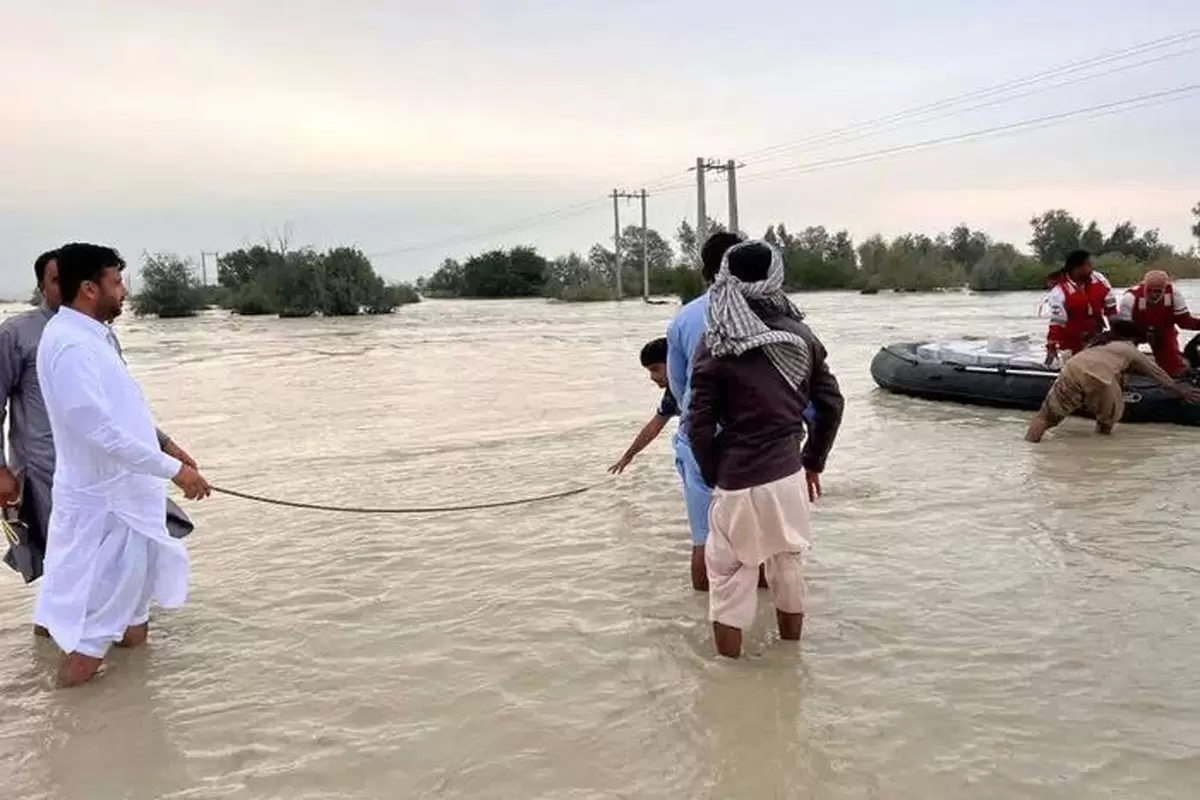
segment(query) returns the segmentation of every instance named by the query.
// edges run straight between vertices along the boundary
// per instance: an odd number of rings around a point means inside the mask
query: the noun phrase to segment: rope
[[[516,499],[464,505],[416,507],[364,507],[324,505],[285,500],[213,486],[212,491],[253,502],[277,506],[317,511],[354,514],[371,514],[412,515],[481,510],[520,506],[563,499],[584,494],[607,483],[608,478],[596,483],[548,494]]]

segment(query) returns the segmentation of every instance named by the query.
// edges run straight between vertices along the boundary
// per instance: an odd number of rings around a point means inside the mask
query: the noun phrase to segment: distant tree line
[[[541,297],[570,301],[599,301],[616,299],[616,256],[611,248],[596,243],[585,255],[574,252],[548,260],[532,246],[521,246],[506,250],[493,250],[474,255],[461,262],[449,258],[429,277],[418,280],[416,287],[423,296],[434,297],[508,298]],[[686,293],[699,282],[693,265],[696,251],[696,234],[685,220],[676,233],[681,248],[679,258],[668,241],[657,230],[649,229],[645,236],[650,295]],[[629,226],[623,230],[620,242],[622,290],[626,298],[643,295],[642,230],[637,226]],[[721,230],[720,224],[710,219],[710,230]]]
[[[205,308],[216,306],[244,315],[278,315],[282,317],[339,316],[389,313],[401,305],[419,302],[420,297],[412,286],[404,284],[387,285],[375,272],[368,258],[357,248],[341,247],[319,252],[309,248],[289,249],[284,241],[277,245],[260,245],[229,252],[218,258],[217,286],[201,286],[193,263],[174,254],[145,254],[140,277],[140,290],[133,299],[134,312],[140,315],[155,315],[161,318],[191,316]]]
[[[1116,285],[1133,285],[1150,267],[1163,269],[1176,278],[1200,278],[1200,260],[1194,248],[1184,254],[1162,241],[1156,228],[1142,232],[1129,220],[1105,233],[1095,221],[1085,224],[1065,210],[1055,209],[1032,218],[1028,253],[962,224],[940,235],[907,234],[887,240],[877,234],[856,245],[846,230],[832,232],[821,226],[806,227],[795,234],[782,223],[770,225],[762,237],[781,248],[786,266],[785,285],[788,291],[851,289],[870,291],[925,291],[966,287],[983,292],[1045,289],[1048,274],[1060,267],[1071,250],[1082,248],[1096,255],[1096,265]],[[431,275],[416,282],[421,294],[432,297],[504,298],[541,296],[568,301],[615,300],[615,261],[612,250],[596,243],[586,256],[574,252],[548,260],[531,245],[480,253],[460,262],[449,258]],[[656,230],[647,230],[650,295],[676,294],[686,300],[704,291],[696,266],[698,245],[695,230],[684,220],[676,231],[675,248]],[[626,296],[642,295],[642,231],[633,225],[621,234],[622,287]],[[1200,204],[1196,204],[1192,232],[1200,241]],[[719,223],[709,220],[709,232],[722,229]]]

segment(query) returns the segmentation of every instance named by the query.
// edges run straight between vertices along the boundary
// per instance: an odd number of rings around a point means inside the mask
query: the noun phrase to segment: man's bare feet
[[[116,643],[116,647],[129,648],[134,648],[139,647],[145,644],[148,638],[148,622],[133,626],[126,629],[124,636],[120,641]]]
[[[58,674],[58,683],[60,688],[71,688],[85,684],[93,678],[104,660],[73,652],[61,656]]]
[[[1110,424],[1097,423],[1095,427],[1096,433],[1102,435],[1112,435],[1114,425]]]
[[[50,634],[47,628],[38,624],[33,624],[33,632],[35,636],[43,638],[50,638]]]
[[[781,639],[788,641],[798,641],[801,637],[804,616],[801,612],[800,614],[783,612],[777,609],[777,620]]]
[[[691,561],[691,578],[694,591],[707,592],[709,589],[709,584],[705,554],[705,545],[693,546]]]
[[[717,622],[712,622],[716,649],[720,655],[733,659],[740,658],[742,647],[743,630]]]

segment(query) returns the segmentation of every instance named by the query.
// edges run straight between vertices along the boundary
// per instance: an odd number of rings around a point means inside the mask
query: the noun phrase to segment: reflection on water
[[[51,692],[52,649],[28,631],[32,592],[11,574],[0,580],[0,764],[8,798],[645,798],[993,798],[1188,797],[1200,772],[1200,649],[1195,630],[1200,550],[1188,521],[1195,493],[1188,478],[1200,431],[1167,427],[1121,427],[1111,439],[1093,436],[1086,421],[1069,422],[1036,448],[1023,442],[1024,414],[911,401],[875,391],[866,367],[882,342],[977,333],[1037,333],[1036,295],[823,296],[798,298],[829,350],[849,403],[818,511],[809,618],[799,647],[777,642],[765,607],[740,664],[715,660],[701,598],[688,589],[686,525],[666,435],[619,482],[558,504],[429,517],[345,517],[252,505],[222,496],[189,508],[200,526],[188,541],[194,560],[192,597],[185,610],[155,617],[150,651],[115,655],[102,680],[78,692]],[[655,407],[656,391],[637,364],[639,346],[664,328],[671,306],[429,302],[384,319],[119,321],[125,351],[164,424],[219,485],[294,499],[337,504],[446,504],[549,491],[599,478]]]

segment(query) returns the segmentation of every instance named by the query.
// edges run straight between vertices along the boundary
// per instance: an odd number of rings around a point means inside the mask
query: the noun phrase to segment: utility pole
[[[697,225],[695,231],[696,235],[697,261],[699,267],[700,251],[707,237],[707,216],[705,192],[706,186],[705,174],[706,170],[706,163],[703,158],[697,157],[695,169],[697,174]]]
[[[201,265],[202,281],[201,279],[202,286],[208,286],[207,258],[209,255],[213,256],[215,263],[219,258],[220,252],[210,251],[201,251]]]
[[[650,297],[650,280],[648,256],[648,237],[647,214],[647,193],[644,188],[640,192],[641,208],[642,254],[643,286],[643,298],[644,302],[648,302]]]
[[[615,275],[617,299],[619,301],[623,300],[622,272],[620,237],[619,205],[618,200],[622,195],[615,187],[612,192],[614,219],[614,255]]]
[[[618,199],[636,199],[641,201],[641,228],[642,250],[641,257],[643,277],[643,298],[648,299],[649,280],[647,226],[647,214],[646,199],[648,195],[645,189],[635,193],[614,189],[611,194],[614,206],[614,249],[617,274],[616,283],[618,295],[618,299],[623,299],[622,268],[620,245],[621,231],[619,217]]]
[[[728,210],[730,230],[735,233],[740,231],[739,225],[737,195],[736,173],[737,165],[733,159],[727,161],[725,168],[728,180]]]
[[[728,182],[728,207],[729,231],[737,233],[740,229],[737,194],[736,171],[740,165],[731,159],[722,163],[714,159],[697,158],[694,169],[697,173],[697,208],[698,220],[696,230],[698,248],[702,247],[708,235],[705,191],[706,185],[705,176],[706,172],[723,172],[727,174]]]

